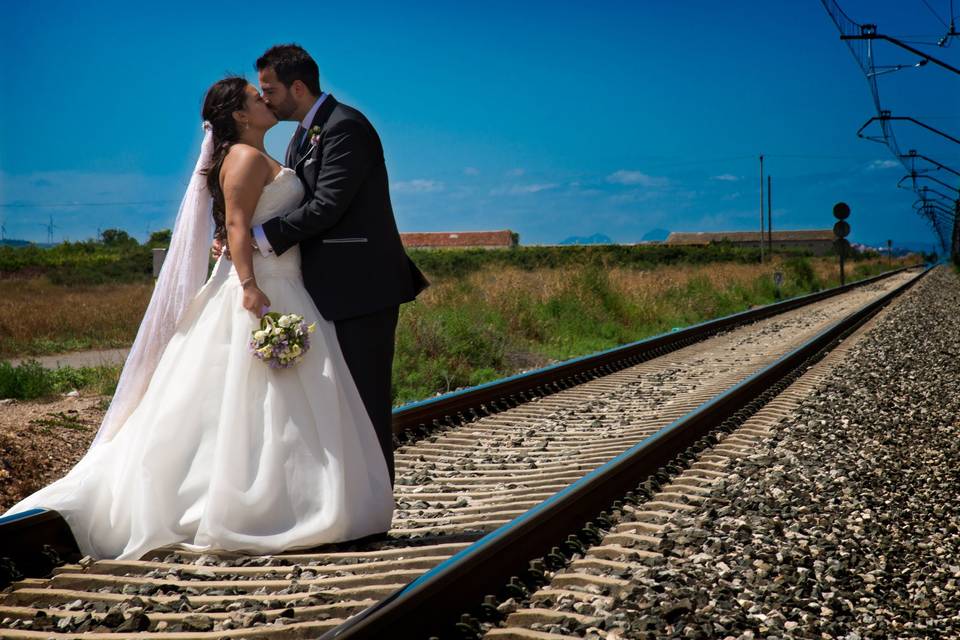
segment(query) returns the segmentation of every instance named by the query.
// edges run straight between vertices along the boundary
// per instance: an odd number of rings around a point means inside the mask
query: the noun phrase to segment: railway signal
[[[833,228],[835,239],[834,245],[839,255],[840,275],[840,282],[842,287],[845,283],[845,271],[844,266],[845,256],[850,247],[850,243],[846,238],[849,234],[851,229],[849,224],[846,220],[850,214],[850,208],[845,202],[838,202],[833,208],[833,214],[837,221]]]

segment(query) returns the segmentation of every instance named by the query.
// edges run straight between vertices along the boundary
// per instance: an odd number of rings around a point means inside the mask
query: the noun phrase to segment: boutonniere
[[[312,145],[318,145],[320,141],[320,138],[322,131],[321,127],[317,126],[312,126],[308,131],[309,138]]]

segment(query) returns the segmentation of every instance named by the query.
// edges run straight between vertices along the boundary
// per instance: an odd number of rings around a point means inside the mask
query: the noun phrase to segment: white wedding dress
[[[318,326],[304,359],[289,369],[272,369],[249,353],[247,341],[260,320],[241,306],[242,290],[233,263],[221,256],[208,280],[192,301],[162,355],[144,397],[113,439],[94,446],[67,475],[21,501],[3,515],[10,515],[39,507],[59,511],[68,523],[82,552],[95,558],[137,559],[150,550],[175,543],[191,550],[233,550],[264,554],[352,539],[388,530],[395,506],[387,467],[372,425],[338,346],[334,325],[321,317],[301,280],[299,247],[295,246],[280,256],[262,257],[254,250],[254,272],[274,311],[299,313]],[[293,170],[285,167],[263,191],[251,223],[257,225],[295,206],[302,200],[303,186]]]

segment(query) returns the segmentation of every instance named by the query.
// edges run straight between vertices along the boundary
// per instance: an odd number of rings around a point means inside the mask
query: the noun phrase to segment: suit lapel
[[[297,129],[292,136],[287,148],[285,158],[285,166],[289,167],[293,167],[296,161],[296,142],[298,137],[297,133],[300,129],[299,124]]]
[[[306,135],[305,134],[303,143],[297,151],[294,167],[298,171],[305,159],[310,156],[316,145],[312,143],[309,129],[316,127],[323,129],[327,121],[338,103],[332,95],[328,94],[314,116]],[[291,140],[291,146],[295,143]]]

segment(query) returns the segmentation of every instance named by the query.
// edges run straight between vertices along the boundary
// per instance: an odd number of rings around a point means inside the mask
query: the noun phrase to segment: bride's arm
[[[250,223],[270,171],[269,165],[257,151],[251,148],[237,145],[230,150],[223,163],[220,177],[224,195],[227,236],[227,242],[231,258],[244,289],[244,307],[259,317],[262,306],[270,306],[269,298],[258,288],[253,267],[252,250],[250,239]]]
[[[264,222],[261,228],[273,251],[279,256],[295,244],[329,230],[338,223],[372,170],[384,166],[383,153],[378,138],[369,123],[355,119],[344,119],[328,126],[321,152],[321,166],[312,195],[300,207]],[[382,185],[386,189],[385,168],[382,168]],[[388,200],[389,196],[386,192],[383,197]]]

